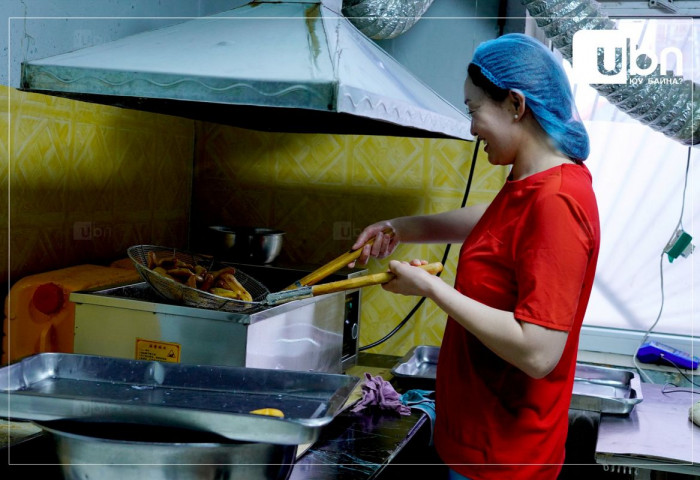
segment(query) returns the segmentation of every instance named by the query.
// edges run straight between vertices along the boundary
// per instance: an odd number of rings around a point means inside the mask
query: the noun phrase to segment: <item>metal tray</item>
[[[415,346],[395,365],[391,372],[394,377],[399,379],[422,380],[435,380],[436,376],[439,351],[439,347],[429,346]]]
[[[630,413],[636,404],[643,400],[639,378],[636,372],[629,370],[596,366],[577,363],[571,403],[571,408],[575,409],[622,415]],[[422,387],[434,388],[434,383],[436,376],[439,347],[431,346],[414,346],[391,370],[392,375],[401,383],[417,388],[418,381]]]
[[[234,440],[292,445],[315,442],[321,428],[331,422],[360,380],[356,377],[334,374],[234,367],[189,365],[74,354],[44,353],[29,357],[0,369],[0,414],[7,418],[42,421],[55,420],[74,420],[94,422],[116,422],[184,428],[215,433]],[[277,408],[285,414],[284,418],[252,414],[248,412],[261,408]]]
[[[629,414],[633,409],[635,405],[643,400],[640,381],[637,373],[631,370],[602,367],[577,363],[571,405],[573,409],[593,411],[612,414]]]

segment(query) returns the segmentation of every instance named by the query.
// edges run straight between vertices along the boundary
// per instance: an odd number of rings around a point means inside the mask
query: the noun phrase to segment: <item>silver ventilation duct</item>
[[[685,145],[700,144],[700,87],[690,80],[683,80],[682,83],[674,84],[643,82],[636,84],[597,84],[593,86],[599,93],[625,113],[669,137]],[[615,23],[602,13],[599,3],[593,0],[520,0],[547,37],[565,58],[570,61],[572,57],[573,34],[580,30],[615,29]]]
[[[342,12],[359,30],[370,38],[378,40],[395,38],[412,28],[431,5],[434,0],[344,0]]]

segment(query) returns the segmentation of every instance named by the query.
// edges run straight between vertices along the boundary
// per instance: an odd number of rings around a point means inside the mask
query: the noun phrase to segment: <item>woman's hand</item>
[[[406,262],[393,260],[389,262],[389,270],[396,275],[396,278],[381,286],[386,290],[397,294],[430,297],[430,293],[435,282],[442,281],[437,277],[420,268],[415,268],[415,266],[426,265],[428,261],[415,259],[410,262]]]
[[[399,242],[399,235],[390,221],[382,221],[371,225],[365,228],[357,238],[351,250],[354,250],[362,248],[362,252],[356,261],[350,263],[348,267],[352,268],[357,264],[366,265],[370,257],[380,258],[384,258],[392,254]],[[370,239],[374,239],[373,245],[365,245]]]

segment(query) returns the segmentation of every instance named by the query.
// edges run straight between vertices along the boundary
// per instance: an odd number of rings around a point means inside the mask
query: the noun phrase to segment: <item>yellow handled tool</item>
[[[285,290],[267,295],[266,302],[269,305],[274,305],[300,299],[354,289],[374,285],[386,283],[395,278],[395,274],[388,272],[382,272],[323,284],[303,287],[290,290]],[[442,263],[436,262],[415,267],[423,269],[434,275],[442,271],[443,267]]]
[[[314,285],[320,281],[344,267],[359,257],[365,245],[372,245],[376,239],[374,237],[369,240],[361,247],[355,250],[350,250],[312,272],[307,275],[293,284],[283,290],[291,290],[310,285]],[[385,228],[382,233],[391,235],[394,231],[390,228]]]

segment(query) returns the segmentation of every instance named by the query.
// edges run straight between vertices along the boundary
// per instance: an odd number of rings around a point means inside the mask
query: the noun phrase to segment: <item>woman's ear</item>
[[[525,111],[526,100],[523,94],[516,90],[510,90],[508,100],[513,110],[514,118],[518,119],[522,117]]]

